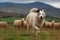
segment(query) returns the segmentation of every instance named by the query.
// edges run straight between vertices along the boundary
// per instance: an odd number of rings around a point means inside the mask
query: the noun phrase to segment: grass
[[[15,22],[13,21],[17,19],[22,19],[18,17],[9,17],[7,18],[0,18],[0,21],[5,21],[11,23]]]
[[[21,31],[23,30],[18,30],[12,29],[8,28],[10,29],[0,29],[0,40],[55,40],[56,34],[57,33],[51,30],[47,31],[49,30],[41,30],[40,35],[36,37],[36,36],[31,35],[31,36],[27,34],[27,31],[25,30]]]
[[[56,18],[50,17],[46,17],[45,20],[50,21],[54,20],[56,22],[60,22],[60,18]]]

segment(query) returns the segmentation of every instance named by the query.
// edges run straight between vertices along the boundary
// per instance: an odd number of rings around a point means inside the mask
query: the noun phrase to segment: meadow
[[[14,20],[18,19],[22,19],[19,17],[7,17],[9,18],[5,17],[7,18],[0,18],[0,23],[2,21],[6,21],[10,24],[9,25],[7,29],[3,28],[0,28],[0,40],[60,40],[60,30],[56,30],[48,29],[49,30],[42,29],[39,36],[29,35],[26,30],[25,28],[25,30],[21,30],[17,29],[18,30],[14,29],[14,28],[13,24]],[[52,18],[46,18],[46,20],[51,21],[52,20],[54,19]],[[57,18],[53,20],[60,22],[59,21],[60,19]],[[50,19],[51,20],[49,20],[49,19]]]

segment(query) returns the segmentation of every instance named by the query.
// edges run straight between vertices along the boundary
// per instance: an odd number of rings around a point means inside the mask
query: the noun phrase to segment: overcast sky
[[[49,4],[55,7],[60,8],[60,0],[0,0],[0,2],[11,2],[22,3],[28,3],[37,1]]]

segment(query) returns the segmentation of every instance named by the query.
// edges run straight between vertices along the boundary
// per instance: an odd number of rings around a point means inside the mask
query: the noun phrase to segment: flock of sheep
[[[48,29],[60,29],[60,22],[50,21],[52,22],[44,21],[43,24],[43,28]]]
[[[42,24],[42,28],[49,29],[60,29],[60,22],[53,22],[55,21],[49,22],[44,20]],[[15,20],[13,24],[15,28],[19,28],[18,29],[22,28],[27,29],[28,24],[27,23],[25,20]],[[7,26],[6,23],[5,25]]]
[[[43,28],[48,29],[46,28],[56,29],[60,29],[60,22],[56,22],[52,21],[53,22],[44,21],[42,25]],[[22,28],[26,29],[28,25],[26,21],[27,20],[15,20],[13,24],[14,27],[19,29]],[[0,22],[0,27],[7,28],[8,26],[8,22]]]
[[[23,17],[21,20],[14,20],[13,25],[15,29],[27,29],[29,27],[29,30],[31,28],[32,25],[32,28],[35,28],[37,31],[38,32],[38,29],[40,32],[39,27],[40,27],[40,30],[42,28],[48,29],[48,28],[50,29],[51,28],[51,29],[60,29],[60,22],[56,22],[53,20],[52,22],[49,22],[45,20],[45,16],[47,15],[45,13],[44,10],[40,10],[36,8],[33,8],[30,10],[30,13],[27,16],[25,21]],[[0,22],[0,27],[7,28],[8,27],[8,22]],[[30,27],[29,26],[30,26]],[[38,26],[38,27],[37,26]],[[37,35],[37,34],[36,34]]]

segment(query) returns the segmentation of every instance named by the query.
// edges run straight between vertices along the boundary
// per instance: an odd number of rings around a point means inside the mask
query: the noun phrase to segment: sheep
[[[55,22],[53,19],[52,24],[52,26],[54,30],[56,29],[60,29],[60,22]]]
[[[26,23],[28,22],[24,21],[23,28],[26,29],[27,29],[28,24]]]
[[[54,25],[55,29],[60,29],[60,21],[59,23],[55,22]]]
[[[20,29],[21,25],[21,20],[15,20],[13,24],[16,29]]]
[[[47,29],[47,28],[51,29],[50,28],[55,30],[56,29],[60,29],[60,22],[55,22],[53,19],[52,22],[44,21],[42,25],[43,27],[43,28]]]
[[[25,18],[22,18],[21,23],[22,28],[25,29],[27,28],[27,24],[26,20],[23,19]]]
[[[26,20],[28,24],[28,28],[27,28],[30,34],[31,27],[32,28],[36,30],[35,36],[36,35],[37,37],[40,32],[40,28],[39,25],[40,27],[39,23],[40,25],[45,17],[45,13],[43,9],[42,11],[37,8],[33,8],[29,11],[31,12],[27,15]]]
[[[45,21],[43,23],[43,28],[47,29],[47,28],[51,29],[49,28],[53,29],[54,27],[54,21],[51,22]]]
[[[20,29],[24,29],[22,28],[26,29],[27,27],[27,23],[24,19],[23,17],[21,20],[15,20],[13,24],[15,28]]]
[[[0,22],[0,27],[7,28],[8,24],[7,22]]]

